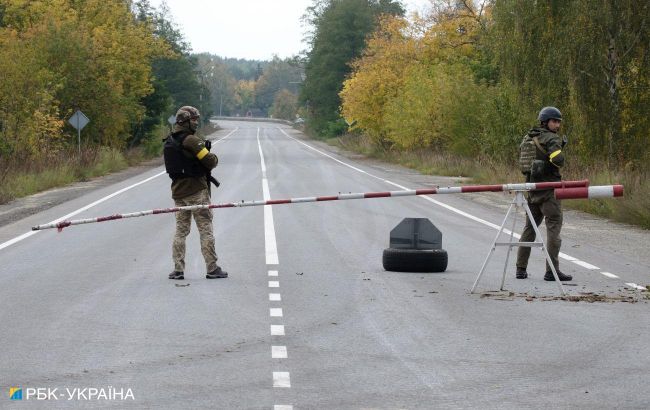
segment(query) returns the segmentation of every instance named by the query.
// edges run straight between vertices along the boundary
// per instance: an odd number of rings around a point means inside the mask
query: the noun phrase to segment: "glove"
[[[210,140],[206,140],[204,144],[205,148],[209,151],[211,150],[211,145],[212,145]]]
[[[565,134],[562,138],[562,142],[561,144],[563,150],[564,148],[567,144],[568,143],[568,139],[566,135]]]

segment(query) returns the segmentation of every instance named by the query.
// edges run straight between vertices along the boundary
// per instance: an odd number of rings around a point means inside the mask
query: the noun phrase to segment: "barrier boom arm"
[[[75,225],[93,223],[151,215],[176,212],[187,210],[212,209],[285,204],[356,199],[364,199],[423,195],[469,193],[482,192],[523,191],[555,189],[565,189],[580,188],[587,189],[589,183],[587,179],[578,181],[571,181],[528,183],[492,185],[480,185],[453,187],[442,187],[426,189],[378,192],[340,194],[335,196],[308,197],[270,200],[245,201],[230,203],[188,206],[148,210],[124,214],[118,214],[101,217],[58,222],[31,227],[33,231],[56,228],[60,231],[64,228]]]

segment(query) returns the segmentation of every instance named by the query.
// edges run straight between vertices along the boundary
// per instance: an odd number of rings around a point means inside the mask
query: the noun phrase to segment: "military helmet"
[[[538,116],[538,120],[542,123],[546,122],[551,119],[555,119],[561,121],[562,119],[562,115],[560,111],[555,107],[549,106],[541,109]]]
[[[200,116],[199,110],[194,107],[190,106],[183,106],[177,111],[176,116],[176,123],[180,124],[185,122],[191,119],[198,119]]]

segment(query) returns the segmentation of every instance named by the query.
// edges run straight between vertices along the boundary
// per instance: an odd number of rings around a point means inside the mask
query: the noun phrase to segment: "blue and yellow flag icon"
[[[22,388],[18,387],[10,387],[10,392],[9,390],[10,396],[10,400],[22,400]]]

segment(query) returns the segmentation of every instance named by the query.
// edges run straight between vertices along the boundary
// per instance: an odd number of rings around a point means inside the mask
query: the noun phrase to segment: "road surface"
[[[511,196],[507,194],[471,194],[342,201],[215,210],[215,233],[220,265],[231,274],[226,280],[206,280],[195,226],[188,240],[185,281],[169,281],[174,216],[167,214],[30,233],[30,227],[65,217],[77,219],[172,206],[168,177],[160,166],[116,183],[110,184],[0,228],[0,346],[0,408],[106,408],[343,409],[526,408],[650,408],[650,305],[640,289],[650,282],[650,233],[572,212],[565,213],[562,271],[575,276],[568,294],[581,297],[591,292],[611,298],[606,302],[552,300],[559,293],[555,283],[543,282],[543,260],[540,251],[533,249],[528,280],[514,280],[514,258],[509,263],[505,292],[497,292],[506,252],[497,250],[475,294],[468,293],[501,223]],[[299,131],[276,123],[219,121],[223,129],[210,136],[220,161],[215,173],[223,185],[213,193],[212,203],[409,189],[456,184],[456,179],[426,176],[399,167],[340,155],[337,150],[304,138]],[[399,273],[383,271],[381,259],[391,229],[406,217],[427,217],[443,232],[443,247],[449,252],[449,267],[445,273]],[[9,388],[22,387],[23,403],[9,401]],[[55,392],[48,402],[39,400],[35,390]]]

